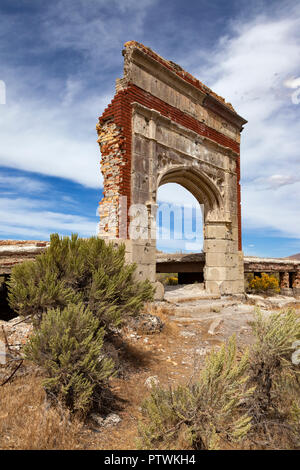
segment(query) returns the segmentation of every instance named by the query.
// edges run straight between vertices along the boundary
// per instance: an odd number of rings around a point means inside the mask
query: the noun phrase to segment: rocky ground
[[[290,297],[278,296],[267,298],[253,295],[218,298],[208,296],[195,286],[177,286],[167,290],[164,301],[147,305],[144,314],[138,322],[133,322],[116,335],[113,347],[108,351],[120,367],[118,376],[111,381],[112,390],[116,398],[116,407],[105,417],[94,415],[89,425],[82,431],[80,447],[103,449],[135,449],[138,423],[141,418],[141,402],[150,391],[153,383],[167,386],[183,383],[196,377],[198,371],[203,365],[206,356],[212,348],[217,348],[233,334],[236,334],[238,347],[242,350],[253,341],[250,324],[257,306],[267,314],[279,309],[293,307],[300,311],[300,301]],[[30,323],[22,322],[19,317],[7,322],[0,322],[0,340],[9,344],[11,357],[20,359],[22,352],[22,346],[27,340],[32,328]],[[0,364],[0,383],[6,380],[21,361],[12,361],[9,366]],[[15,374],[14,380],[31,373],[30,366],[25,361]]]

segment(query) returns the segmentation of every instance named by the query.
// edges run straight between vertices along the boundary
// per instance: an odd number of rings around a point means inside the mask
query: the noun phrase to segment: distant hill
[[[300,253],[293,255],[288,257],[288,259],[300,260]]]

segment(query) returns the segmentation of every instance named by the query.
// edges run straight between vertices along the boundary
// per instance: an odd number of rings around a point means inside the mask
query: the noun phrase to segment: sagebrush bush
[[[99,327],[99,321],[90,310],[82,305],[69,304],[64,310],[57,309],[50,309],[43,317],[40,324],[25,347],[24,352],[26,357],[42,368],[47,378],[42,382],[49,397],[57,400],[71,410],[85,415],[93,408],[101,408],[103,393],[107,386],[107,380],[112,375],[113,367],[113,362],[105,357],[102,352],[104,329]]]
[[[275,277],[271,275],[265,274],[267,273],[262,273],[261,276],[262,277],[256,276],[249,282],[248,290],[249,290],[255,293],[278,293],[280,292],[279,283],[278,279]]]
[[[134,278],[135,265],[125,263],[125,246],[114,247],[112,243],[107,244],[104,240],[94,237],[87,239],[80,239],[77,235],[61,238],[56,234],[52,234],[50,246],[44,253],[37,256],[35,262],[25,262],[13,268],[9,284],[9,303],[11,308],[21,316],[32,315],[38,323],[48,308],[63,308],[70,303],[83,302],[107,329],[118,325],[128,316],[133,316],[137,315],[145,302],[153,299],[153,289],[149,281],[141,282],[136,282]]]
[[[250,350],[238,360],[236,356],[236,348],[234,338],[218,352],[212,352],[208,357],[204,368],[195,383],[167,389],[157,387],[153,389],[150,397],[144,402],[143,409],[145,419],[140,428],[140,447],[145,448],[198,449],[227,448],[230,442],[245,438],[242,444],[244,448],[285,449],[300,449],[300,367],[294,359],[300,360],[300,319],[298,314],[292,310],[270,314],[263,314],[257,309],[252,326],[255,341]]]
[[[295,351],[295,346],[300,337],[300,318],[293,309],[268,315],[264,314],[258,309],[255,314],[255,319],[251,326],[256,340],[250,353],[249,372],[249,385],[254,386],[255,390],[248,403],[249,414],[253,417],[252,432],[263,434],[263,440],[267,438],[267,447],[277,448],[284,437],[285,441],[285,446],[289,445],[293,447],[300,445],[300,399],[299,366],[293,363],[292,356]]]
[[[140,447],[150,449],[217,449],[222,441],[238,441],[246,435],[251,426],[251,419],[243,410],[241,406],[242,402],[253,393],[253,389],[244,385],[247,379],[245,372],[248,367],[248,352],[244,353],[240,360],[237,359],[235,338],[233,336],[227,345],[223,345],[219,351],[214,351],[209,354],[204,368],[200,373],[198,380],[194,383],[167,389],[156,387],[152,390],[151,396],[144,403],[142,408],[146,419],[140,426]]]

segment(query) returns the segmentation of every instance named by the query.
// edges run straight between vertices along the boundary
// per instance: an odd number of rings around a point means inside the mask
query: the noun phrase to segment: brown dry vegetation
[[[111,389],[116,400],[110,411],[116,412],[123,420],[116,426],[101,428],[91,421],[83,423],[70,416],[64,409],[50,407],[45,398],[45,394],[41,384],[43,376],[26,364],[22,368],[24,374],[16,377],[7,384],[0,388],[0,449],[93,449],[128,450],[137,448],[138,422],[143,419],[141,411],[141,403],[150,394],[144,382],[150,376],[157,376],[162,386],[174,386],[185,383],[191,379],[203,365],[205,356],[196,353],[198,347],[205,342],[208,348],[221,346],[221,339],[207,334],[208,324],[201,322],[179,324],[170,319],[172,308],[158,307],[151,304],[147,306],[147,312],[160,317],[165,324],[164,328],[160,334],[146,335],[139,331],[134,334],[130,328],[124,328],[121,338],[115,337],[115,346],[118,350],[120,360],[122,367],[120,377],[110,379]],[[264,443],[263,437],[243,443],[248,448],[268,448],[268,443]],[[281,429],[272,427],[269,432],[285,435]],[[183,331],[195,333],[195,336],[182,336]],[[281,448],[285,448],[282,441]],[[239,348],[243,349],[242,343]]]
[[[28,375],[17,378],[12,382],[0,388],[0,449],[22,449],[26,450],[33,449],[77,449],[81,447],[80,434],[82,431],[82,424],[78,421],[74,419],[71,421],[68,413],[64,410],[55,409],[47,404],[45,397],[45,393],[41,385],[41,377],[34,375]]]
[[[149,305],[146,310],[152,314],[159,316],[165,324],[163,331],[159,334],[147,335],[137,332],[139,338],[131,338],[132,331],[125,328],[123,334],[123,339],[116,341],[123,367],[121,377],[111,379],[111,388],[114,395],[117,399],[115,410],[123,420],[116,427],[100,428],[91,421],[84,424],[73,418],[64,410],[51,407],[47,403],[44,390],[41,383],[43,378],[38,372],[33,372],[31,365],[25,364],[22,369],[26,374],[19,376],[0,388],[0,449],[135,449],[138,432],[138,422],[142,417],[140,407],[142,402],[149,393],[144,381],[150,376],[157,376],[163,385],[173,385],[190,378],[194,365],[193,351],[200,329],[198,325],[194,325],[195,337],[187,339],[179,335],[180,329],[177,324],[169,319],[170,310]]]

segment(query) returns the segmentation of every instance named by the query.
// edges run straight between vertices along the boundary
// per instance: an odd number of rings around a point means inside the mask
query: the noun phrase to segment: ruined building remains
[[[176,64],[164,59],[150,49],[136,42],[127,42],[124,51],[124,77],[116,80],[116,95],[100,117],[97,127],[101,152],[101,168],[104,178],[104,192],[100,207],[99,236],[117,243],[124,242],[126,247],[126,260],[137,263],[137,275],[139,279],[149,278],[154,284],[157,273],[177,272],[183,283],[204,280],[205,290],[214,295],[244,293],[244,274],[277,273],[282,293],[300,296],[300,260],[243,257],[241,242],[240,169],[240,134],[246,121],[236,113],[231,105]],[[204,253],[188,254],[157,254],[155,221],[158,187],[169,182],[179,183],[192,193],[202,206],[204,213]],[[50,242],[40,241],[1,240],[0,245],[0,280],[4,286],[14,265],[34,258],[48,248]],[[137,217],[137,209],[144,217]]]
[[[240,134],[246,121],[238,115],[230,104],[176,64],[163,58],[144,45],[131,41],[124,45],[124,77],[116,80],[116,94],[100,118],[97,127],[101,152],[101,169],[104,179],[104,192],[100,207],[100,217],[99,236],[117,242],[125,242],[127,260],[138,264],[138,275],[140,279],[148,278],[154,282],[156,267],[156,246],[153,225],[158,187],[166,183],[178,183],[190,191],[204,208],[204,246],[205,258],[204,279],[206,291],[213,293],[240,293],[244,291],[244,276],[241,237],[240,176]],[[139,203],[147,208],[148,218],[140,228],[141,238],[130,237],[130,225],[134,222],[130,207]]]

